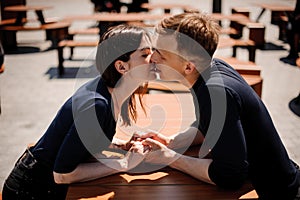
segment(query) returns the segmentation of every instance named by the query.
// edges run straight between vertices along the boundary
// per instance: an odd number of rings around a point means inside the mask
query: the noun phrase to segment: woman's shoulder
[[[83,107],[95,106],[100,107],[107,107],[109,104],[109,96],[103,95],[103,90],[105,94],[107,93],[104,90],[107,90],[99,77],[96,78],[88,82],[83,85],[76,91],[72,97],[72,103],[73,107],[75,107],[79,109]]]

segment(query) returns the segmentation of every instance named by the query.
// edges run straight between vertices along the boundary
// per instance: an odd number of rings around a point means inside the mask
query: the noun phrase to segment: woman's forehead
[[[152,47],[152,42],[151,44],[150,38],[145,35],[144,35],[141,40],[141,42],[139,48],[139,49],[143,50],[144,49],[148,49]]]

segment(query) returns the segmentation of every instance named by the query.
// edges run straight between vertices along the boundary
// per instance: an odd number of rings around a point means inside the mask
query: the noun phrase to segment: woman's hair
[[[194,44],[189,44],[188,40],[182,36],[183,34],[187,36],[195,41],[199,44],[206,50],[210,57],[212,57],[217,47],[219,38],[219,31],[220,27],[212,18],[205,14],[191,11],[191,12],[184,13],[165,18],[157,25],[156,31],[160,34],[169,34],[172,32],[183,33],[177,35],[176,39],[178,43],[177,49],[181,51],[185,51],[193,54],[197,53],[197,47],[193,48]]]
[[[119,60],[126,62],[130,60],[130,55],[138,49],[140,45],[142,38],[145,36],[150,38],[150,37],[145,30],[139,27],[131,26],[123,24],[111,28],[101,36],[97,50],[96,61],[96,66],[101,75],[103,82],[109,87],[114,88],[122,76],[116,69],[114,63]],[[139,100],[142,107],[144,111],[144,108],[141,99],[142,95],[147,91],[147,84],[143,85],[145,86],[140,86],[123,104],[121,108],[121,116],[124,125],[130,125],[132,120],[136,121],[137,117],[136,107],[135,94],[139,94]]]

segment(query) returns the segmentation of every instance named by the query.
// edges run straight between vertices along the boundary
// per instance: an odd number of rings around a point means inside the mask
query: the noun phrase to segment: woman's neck
[[[131,77],[127,77],[124,75],[114,88],[108,87],[108,90],[111,94],[113,102],[114,109],[114,113],[115,119],[116,120],[120,113],[121,107],[125,100],[133,94],[134,92],[143,82],[139,81],[141,80],[133,80],[135,79],[126,80],[130,78]]]

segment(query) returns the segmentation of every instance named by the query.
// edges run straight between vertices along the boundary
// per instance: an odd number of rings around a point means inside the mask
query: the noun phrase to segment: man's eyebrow
[[[153,47],[152,46],[152,50],[155,51],[160,55],[163,55],[161,53],[157,48]]]

